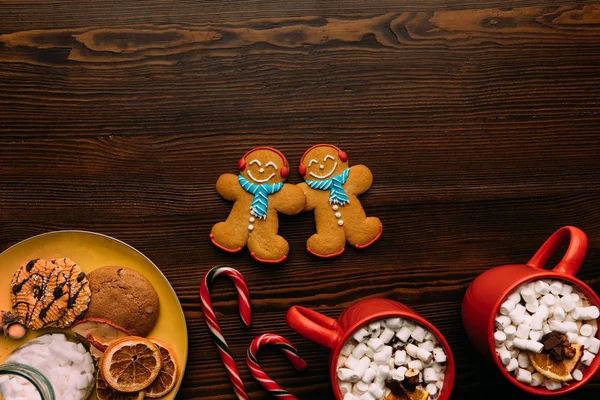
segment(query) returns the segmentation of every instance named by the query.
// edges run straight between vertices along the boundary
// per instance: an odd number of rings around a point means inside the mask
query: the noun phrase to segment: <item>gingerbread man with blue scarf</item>
[[[363,208],[357,196],[367,191],[371,186],[373,179],[371,171],[364,165],[349,166],[346,153],[335,146],[326,144],[321,144],[312,147],[305,152],[300,162],[299,171],[304,178],[305,182],[298,185],[303,191],[306,197],[306,204],[303,211],[314,211],[317,233],[311,236],[307,242],[307,251],[316,256],[324,258],[334,257],[344,253],[346,241],[360,250],[374,243],[380,237],[383,228],[380,220],[375,217],[367,217]]]
[[[266,263],[278,263],[286,260],[289,250],[288,242],[278,234],[278,213],[293,215],[302,211],[305,205],[305,197],[303,191],[297,186],[284,183],[289,173],[289,166],[285,157],[278,150],[268,147],[257,147],[247,152],[238,163],[239,175],[225,174],[220,176],[216,184],[217,192],[226,200],[234,201],[233,207],[227,219],[214,225],[210,234],[210,239],[215,246],[230,253],[238,252],[247,246],[252,257],[258,261]]]

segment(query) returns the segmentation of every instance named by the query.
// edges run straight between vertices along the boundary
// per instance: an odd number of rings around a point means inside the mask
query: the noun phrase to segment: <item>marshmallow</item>
[[[358,382],[360,378],[360,376],[354,371],[350,369],[346,368],[339,368],[337,371],[337,376],[340,381],[351,382]]]
[[[591,363],[595,357],[595,355],[589,351],[588,350],[584,350],[584,352],[580,360],[581,363],[587,366],[589,366],[592,364]]]
[[[383,341],[381,339],[377,338],[372,338],[367,341],[367,346],[376,352],[380,350],[384,345]]]
[[[418,347],[411,343],[408,343],[405,348],[406,352],[410,357],[417,358],[417,353],[419,349]]]
[[[577,307],[571,312],[571,316],[576,320],[594,320],[600,318],[600,310],[595,306],[591,306],[589,307]]]
[[[567,332],[566,334],[567,338],[570,343],[577,344],[578,342],[579,336],[577,333],[573,332]]]
[[[368,329],[370,333],[371,337],[379,337],[381,330],[381,324],[379,321],[377,321],[373,322],[368,324]]]
[[[535,314],[533,314],[531,322],[531,329],[537,330],[541,330],[549,315],[549,311],[548,307],[544,305],[540,305],[537,310]]]
[[[504,329],[511,324],[512,318],[508,316],[499,316],[495,318],[495,323],[496,327],[500,329]],[[519,317],[521,317],[521,323],[524,318],[519,315]],[[396,335],[398,336],[400,332]]]
[[[343,366],[347,358],[348,357],[343,356],[339,356],[337,360],[336,367],[339,368]]]
[[[564,321],[566,317],[566,312],[558,302],[554,305],[553,310],[553,319],[560,321]]]
[[[540,341],[543,336],[544,335],[542,331],[538,330],[531,330],[529,333],[529,338],[532,340],[536,341]]]
[[[410,337],[412,332],[408,327],[404,326],[396,333],[396,336],[399,340],[403,342],[407,342]]]
[[[394,336],[395,332],[389,328],[386,327],[381,333],[379,337],[379,339],[381,339],[383,343],[388,343]]]
[[[521,296],[526,303],[532,302],[536,302],[537,300],[536,296],[533,290],[529,288],[525,288],[520,292]]]
[[[362,328],[360,329],[354,333],[352,337],[358,342],[360,343],[365,337],[369,335],[369,332],[364,328]]]
[[[570,312],[575,309],[576,305],[573,299],[570,294],[561,298],[561,302],[560,303],[565,312],[569,313]]]
[[[359,363],[359,359],[355,357],[352,355],[350,355],[345,361],[343,365],[348,368],[350,369],[354,369]]]
[[[501,331],[496,331],[494,334],[494,339],[496,347],[498,347],[502,345],[505,342],[506,338],[507,338],[505,333]]]
[[[530,362],[529,358],[527,354],[523,352],[522,352],[518,355],[517,359],[519,367],[522,368],[526,369],[530,366]]]
[[[446,363],[447,357],[444,350],[440,348],[437,348],[433,350],[433,354],[435,362],[440,363],[444,363],[445,361]]]
[[[395,353],[394,357],[394,361],[395,365],[399,366],[405,364],[406,360],[406,351],[404,350],[397,350]]]
[[[554,294],[555,295],[559,295],[561,292],[563,284],[562,282],[557,280],[553,280],[550,285],[550,293]]]
[[[543,324],[542,332],[544,335],[551,332],[552,330],[549,325],[550,324],[544,323],[546,324]]]
[[[437,393],[437,387],[435,384],[431,383],[429,383],[425,388],[425,389],[429,394],[431,396],[435,396]]]
[[[375,353],[371,348],[367,348],[367,350],[364,355],[370,358],[371,359],[373,359]]]
[[[425,368],[423,371],[423,378],[425,383],[428,383],[435,382],[438,380],[436,371],[432,368]]]
[[[513,302],[509,300],[507,300],[501,304],[499,312],[503,315],[507,315],[512,311],[514,310],[516,304]]]
[[[539,294],[541,295],[545,295],[549,293],[550,293],[550,285],[544,281],[543,280],[539,280],[535,282],[534,287],[534,291]]]
[[[516,327],[512,325],[510,325],[506,327],[503,332],[505,334],[506,338],[506,340],[511,340],[515,337],[516,333]]]
[[[347,381],[339,383],[340,394],[344,395],[347,393],[351,393],[352,389],[353,386],[351,382],[350,382]]]
[[[516,358],[511,358],[506,366],[506,370],[509,372],[512,372],[519,368],[518,362]]]
[[[420,326],[416,326],[412,332],[411,335],[411,337],[415,339],[416,341],[421,342],[423,341],[427,331]]]
[[[359,400],[378,400],[369,392],[364,392],[359,398]]]
[[[538,372],[534,372],[533,374],[532,372],[532,377],[531,386],[539,386],[544,383],[545,379],[545,377],[541,374]]]
[[[560,295],[563,296],[563,297],[571,294],[573,290],[573,287],[565,283],[563,283],[563,285],[561,289]]]
[[[539,301],[538,303],[537,298],[535,302],[526,303],[526,309],[529,313],[533,314],[537,311],[539,306]]]
[[[358,381],[353,387],[353,392],[356,394],[363,394],[367,392],[369,387],[370,386],[366,383],[362,381]]]
[[[529,333],[531,329],[531,327],[527,325],[523,324],[520,324],[517,328],[516,335],[518,338],[527,339],[529,338]]]
[[[545,295],[540,299],[540,304],[542,304],[548,307],[554,306],[556,304],[556,300],[553,294],[549,293]]]
[[[393,350],[391,346],[383,346],[380,351],[376,352],[373,358],[375,362],[382,364],[386,364],[390,361],[392,353]]]
[[[428,363],[432,360],[433,356],[432,353],[424,349],[420,348],[419,347],[416,354],[418,359],[419,358],[422,362]]]
[[[356,359],[358,359],[362,358],[365,354],[368,348],[366,344],[364,343],[360,343],[353,349],[352,354]]]
[[[371,360],[367,357],[364,357],[360,359],[358,365],[352,370],[361,378],[363,377],[367,369],[369,368]]]
[[[508,365],[511,359],[511,354],[509,350],[508,350],[504,347],[496,347],[496,352],[502,364],[506,366]]]
[[[582,370],[576,369],[575,370],[571,372],[571,374],[574,379],[574,380],[578,381],[582,380],[583,376]]]
[[[419,370],[423,370],[424,367],[422,361],[420,360],[412,360],[408,362],[407,366],[409,369],[413,369],[414,368]]]
[[[524,339],[516,337],[513,341],[514,346],[518,349],[523,350],[527,350],[531,351],[535,353],[540,353],[544,346],[542,343],[531,340]]]
[[[390,367],[387,365],[379,365],[377,372],[377,378],[379,378],[383,380],[387,379],[390,373]]]
[[[385,320],[385,324],[388,328],[396,330],[402,327],[404,321],[400,318],[390,318]]]
[[[406,367],[402,366],[394,370],[390,373],[390,376],[393,380],[400,381],[404,380],[406,371],[408,370]]]
[[[343,398],[343,400],[360,400],[359,397],[358,397],[351,393],[346,393]]]
[[[597,355],[600,349],[600,340],[594,337],[590,337],[585,339],[585,347],[589,352]]]
[[[552,391],[560,389],[562,386],[563,385],[559,382],[551,379],[548,379],[544,381],[544,385],[546,388],[547,389]]]
[[[532,316],[526,312],[525,317],[522,323],[528,326],[531,326],[532,320]]]
[[[384,392],[383,388],[378,385],[372,384],[369,386],[368,393],[370,393],[375,399],[379,399],[383,397],[384,393]]]
[[[558,321],[553,319],[549,321],[548,321],[550,328],[554,331],[561,333],[574,332],[578,332],[579,330],[578,325],[573,321]]]
[[[524,383],[528,383],[528,384],[532,382],[532,376],[531,372],[525,369],[521,368],[519,368],[515,374],[515,378],[519,381]]]
[[[517,290],[513,292],[507,297],[507,300],[509,300],[515,304],[517,304],[520,302],[521,298],[520,292]]]
[[[589,337],[593,335],[593,326],[589,324],[583,324],[580,328],[579,333],[583,336]]]
[[[506,340],[504,343],[504,347],[508,350],[513,350],[514,348],[514,344],[512,340]]]
[[[418,347],[428,351],[431,352],[435,347],[435,346],[434,342],[430,340],[426,340],[421,343],[418,344]]]
[[[377,374],[377,370],[371,367],[368,367],[361,379],[363,382],[370,383],[374,380]]]
[[[526,312],[526,308],[522,305],[521,304],[517,304],[514,309],[510,312],[508,316],[512,322],[516,325],[517,325],[523,322],[525,318]],[[502,317],[498,317],[497,320],[500,318]]]

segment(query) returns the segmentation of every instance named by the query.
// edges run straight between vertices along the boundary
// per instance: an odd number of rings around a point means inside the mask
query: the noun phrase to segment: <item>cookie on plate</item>
[[[145,337],[149,334],[156,323],[159,313],[160,306],[158,294],[148,279],[138,272],[121,266],[107,266],[95,270],[89,273],[88,277],[91,293],[91,300],[85,318],[98,318],[105,319],[124,328],[133,335]]]
[[[59,258],[61,259],[52,260],[54,264],[61,267],[60,273],[64,278],[64,284],[62,288],[67,297],[67,300],[63,316],[57,322],[57,328],[66,328],[72,325],[74,321],[78,319],[88,308],[91,298],[91,292],[86,274],[81,269],[75,262],[67,258]]]
[[[373,179],[371,171],[364,165],[349,166],[347,154],[335,146],[327,144],[319,144],[308,149],[304,154],[300,162],[299,171],[305,182],[298,185],[304,191],[306,198],[306,205],[303,211],[314,211],[317,232],[307,240],[307,250],[314,255],[325,258],[333,257],[344,253],[346,241],[360,250],[374,243],[380,237],[383,228],[380,220],[375,217],[367,217],[363,208],[357,196],[367,191],[371,186]]]

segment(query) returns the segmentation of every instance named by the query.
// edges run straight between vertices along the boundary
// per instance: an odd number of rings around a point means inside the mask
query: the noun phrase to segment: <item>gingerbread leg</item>
[[[252,257],[258,261],[266,263],[278,263],[285,260],[289,251],[289,243],[282,237],[275,234],[268,235],[263,232],[259,234],[256,232],[252,232],[249,237],[247,245]]]
[[[346,237],[349,243],[359,249],[367,247],[375,242],[382,234],[382,225],[380,220],[375,217],[369,217],[359,222],[354,222],[349,217],[345,226]]]
[[[346,237],[344,230],[336,225],[332,225],[330,229],[315,234],[310,237],[307,242],[307,251],[315,256],[323,258],[328,258],[337,256],[343,253],[345,249]]]
[[[243,249],[248,239],[248,233],[247,226],[239,223],[234,223],[230,221],[225,221],[215,224],[213,227],[210,234],[210,239],[215,246],[227,252],[234,253],[238,252]]]

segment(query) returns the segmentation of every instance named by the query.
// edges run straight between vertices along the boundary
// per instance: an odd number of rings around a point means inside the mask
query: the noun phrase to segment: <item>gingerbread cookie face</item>
[[[289,170],[287,163],[281,154],[273,149],[269,148],[257,148],[245,154],[239,163],[240,175],[252,183],[261,185],[266,184],[275,184],[284,182],[287,177]]]
[[[305,180],[325,180],[342,174],[348,167],[348,163],[346,154],[334,146],[326,145],[317,145],[308,150],[304,155],[301,162],[300,171]]]

